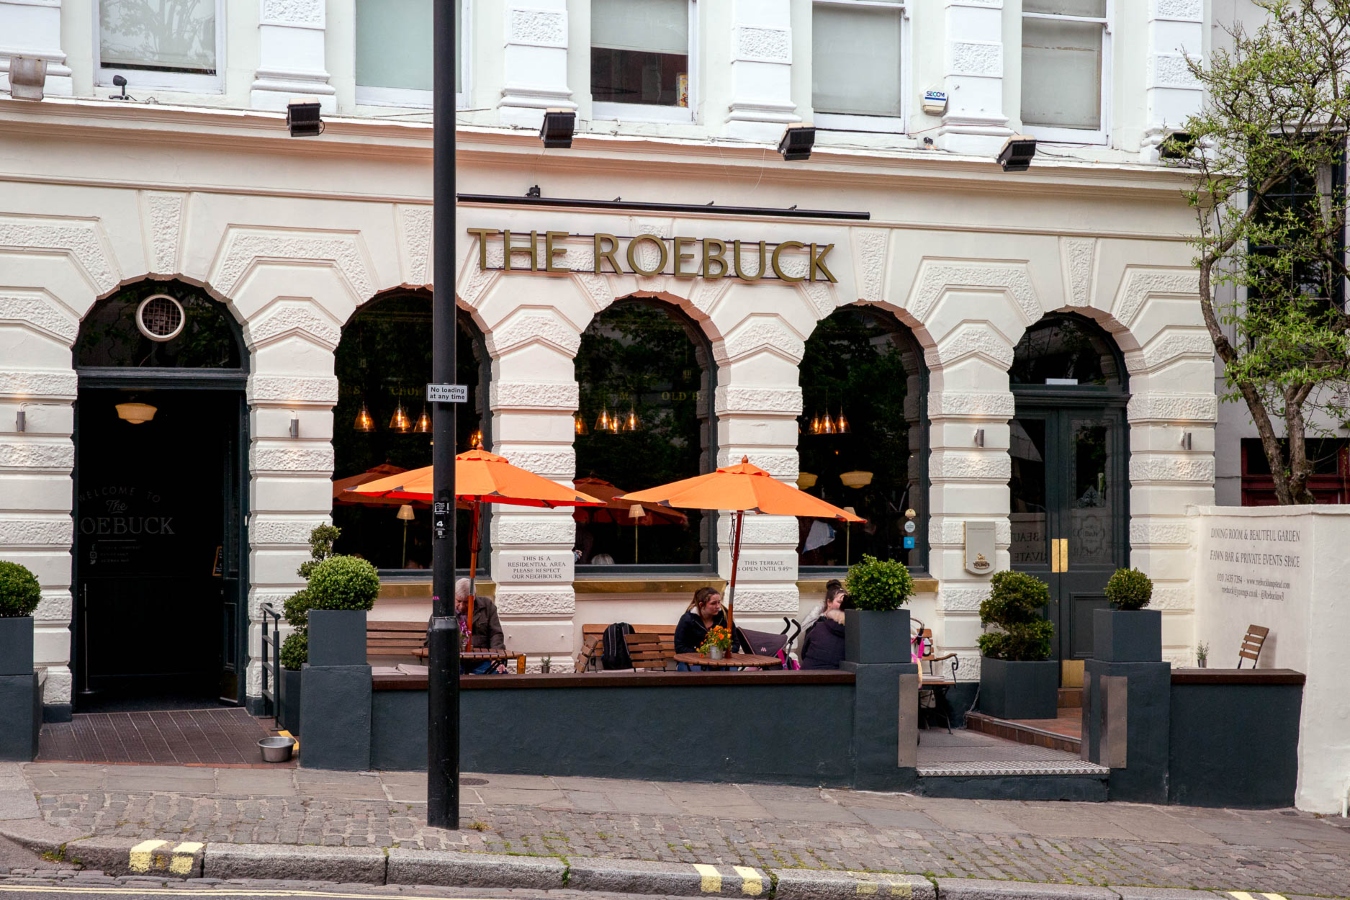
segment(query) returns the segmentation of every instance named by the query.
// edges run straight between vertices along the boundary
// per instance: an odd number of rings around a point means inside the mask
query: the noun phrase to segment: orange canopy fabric
[[[475,448],[457,455],[455,469],[455,497],[470,501],[541,507],[604,506],[603,502],[511,464],[503,457]],[[357,494],[413,501],[431,502],[433,494],[432,467],[425,467],[363,484],[351,489]]]
[[[679,508],[727,511],[751,511],[765,514],[819,518],[858,523],[866,520],[794,487],[779,482],[762,469],[749,463],[746,457],[740,464],[718,468],[715,472],[641,491],[622,495],[621,500]]]
[[[604,507],[579,508],[573,515],[579,522],[597,524],[615,524],[627,526],[687,525],[688,517],[672,509],[656,506],[644,508],[645,514],[642,518],[632,518],[628,512],[637,502],[620,498],[625,492],[608,481],[594,477],[582,477],[574,482],[576,487],[604,502]]]

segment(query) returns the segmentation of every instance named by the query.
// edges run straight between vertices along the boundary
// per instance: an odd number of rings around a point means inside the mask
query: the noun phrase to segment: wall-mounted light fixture
[[[787,127],[777,149],[785,161],[804,161],[810,158],[817,130],[812,125],[802,124]]]
[[[565,149],[571,147],[575,128],[576,114],[574,110],[555,108],[545,110],[540,133],[540,137],[545,148],[561,148]]]
[[[21,404],[16,414],[16,433],[22,433],[26,432],[26,404]]]
[[[985,430],[981,428],[975,430],[973,438],[974,446],[982,449],[985,445]]]
[[[127,91],[128,81],[125,76],[119,74],[113,76],[113,85],[120,89],[120,94],[107,95],[109,99],[123,101],[134,101],[136,98],[128,96]]]
[[[1192,432],[1186,430],[1182,435],[1180,443],[1183,450],[1191,451],[1193,446]]]
[[[293,439],[298,438],[300,433],[300,421],[298,412],[291,410],[289,424],[289,436]]]
[[[319,101],[301,98],[297,98],[290,101],[287,107],[287,123],[289,131],[291,137],[316,136],[324,132],[324,124],[321,118],[321,109]]]
[[[1027,135],[1014,135],[1008,138],[998,156],[997,161],[1005,172],[1018,172],[1028,170],[1036,152],[1037,143],[1035,138]]]
[[[40,101],[44,99],[44,89],[47,70],[47,60],[31,57],[16,56],[9,59],[9,76],[12,98],[16,99]]]

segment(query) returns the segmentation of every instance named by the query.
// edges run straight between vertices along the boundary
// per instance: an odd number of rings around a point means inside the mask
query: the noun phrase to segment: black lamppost
[[[433,520],[432,571],[433,611],[428,633],[428,826],[457,830],[459,821],[459,631],[453,603],[456,541],[454,492],[457,406],[453,403],[433,403]],[[456,76],[457,68],[456,7],[460,0],[436,0],[433,5],[434,55],[434,277],[432,381],[440,386],[456,383],[456,271],[455,231]]]

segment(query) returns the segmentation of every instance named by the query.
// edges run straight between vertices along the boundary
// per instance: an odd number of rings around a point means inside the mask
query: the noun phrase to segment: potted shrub
[[[0,760],[29,762],[36,757],[42,713],[38,677],[34,670],[34,631],[32,614],[40,602],[41,590],[37,578],[25,566],[0,560],[0,721],[5,724],[0,730]]]
[[[308,613],[312,606],[307,586],[285,601],[282,613],[293,631],[284,641],[279,652],[279,659],[282,669],[280,683],[274,687],[278,697],[279,719],[282,727],[294,734],[299,734],[302,678],[301,670],[308,661]],[[312,529],[309,539],[311,558],[300,565],[296,573],[307,581],[319,563],[333,555],[333,547],[342,530],[329,524],[321,524]]]
[[[991,579],[992,593],[980,605],[981,624],[1000,629],[980,634],[978,641],[982,656],[979,704],[982,712],[1003,719],[1056,718],[1059,680],[1058,662],[1051,659],[1054,625],[1042,616],[1042,610],[1049,602],[1049,588],[1044,581],[1023,572],[999,571]]]
[[[307,613],[309,664],[318,666],[366,665],[366,612],[373,607],[379,591],[378,571],[369,562],[355,557],[336,555],[321,561],[311,570],[307,589],[309,608]]]
[[[860,562],[849,568],[845,583],[849,607],[845,613],[845,660],[854,663],[911,663],[910,618],[907,610],[902,609],[914,592],[914,583],[908,569],[903,563],[893,560],[881,560],[865,554]]]
[[[1140,570],[1120,568],[1113,573],[1104,590],[1112,608],[1095,610],[1093,616],[1093,637],[1094,659],[1111,662],[1160,662],[1162,658],[1161,635],[1161,611],[1144,609],[1151,599],[1153,588],[1152,580]]]

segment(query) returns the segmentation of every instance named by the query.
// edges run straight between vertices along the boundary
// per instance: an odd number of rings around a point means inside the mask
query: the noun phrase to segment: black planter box
[[[42,719],[41,688],[39,676],[30,670],[27,674],[0,675],[0,722],[3,726],[0,730],[0,761],[30,762],[37,757],[39,735]]]
[[[851,609],[845,611],[845,661],[864,664],[890,664],[911,662],[910,628],[910,615],[908,610],[875,611]]]
[[[1093,624],[1094,658],[1107,662],[1160,662],[1162,658],[1161,635],[1161,610],[1127,610],[1099,609],[1093,611]]]
[[[299,765],[305,768],[362,771],[370,770],[372,723],[372,682],[371,667],[367,665],[343,666],[317,666],[312,663],[303,669],[303,700],[301,712],[303,741]],[[310,625],[312,641],[314,621],[311,611]]]
[[[302,671],[283,668],[280,674],[279,695],[279,726],[293,735],[300,735],[302,691]]]
[[[362,610],[356,611],[312,610],[308,614],[309,636],[308,644],[310,665],[323,667],[338,666],[365,665],[367,661],[366,625],[367,613]]]
[[[1006,719],[1052,719],[1057,717],[1058,692],[1060,663],[1056,660],[1034,661],[1008,661],[985,657],[981,662],[980,694],[978,700],[980,711],[997,718]]]
[[[30,616],[23,617],[0,617],[0,676],[21,675],[31,675],[34,671],[34,619]]]

